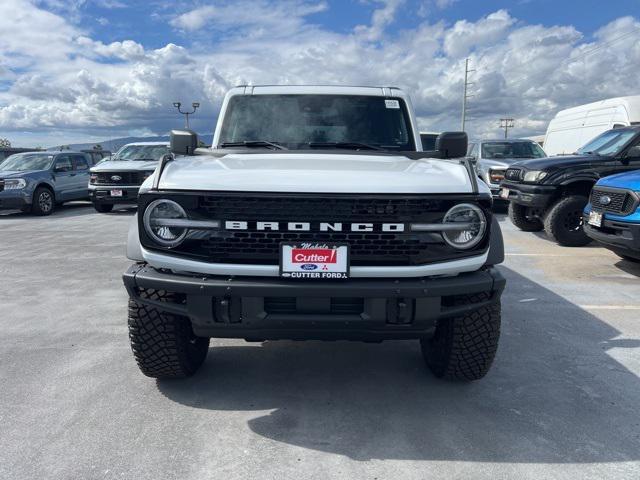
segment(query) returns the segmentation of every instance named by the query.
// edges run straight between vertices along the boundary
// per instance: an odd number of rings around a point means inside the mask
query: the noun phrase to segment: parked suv
[[[592,190],[590,201],[585,210],[584,229],[587,236],[601,243],[624,259],[640,262],[640,170],[633,172],[609,176],[599,181]]]
[[[50,215],[54,210],[55,206],[67,201],[88,199],[89,160],[84,153],[71,151],[55,152],[37,152],[19,153],[13,155],[0,164],[0,209],[19,209],[39,215]]]
[[[423,152],[409,96],[394,87],[250,86],[233,88],[224,99],[211,148],[197,148],[198,137],[191,131],[172,131],[171,149],[175,157],[167,156],[141,187],[137,215],[128,237],[128,257],[136,262],[123,276],[130,297],[128,325],[133,353],[143,374],[153,377],[182,377],[194,373],[206,358],[210,337],[241,338],[252,341],[285,339],[420,340],[425,361],[436,376],[472,380],[484,377],[493,362],[500,331],[500,299],[505,280],[495,266],[503,260],[502,236],[497,221],[492,217],[490,191],[478,180],[466,155],[467,141],[464,132],[442,133],[436,142],[437,152]]]
[[[499,195],[500,191],[500,184],[504,179],[505,172],[510,165],[524,159],[542,158],[547,156],[542,148],[534,141],[523,139],[504,139],[502,140],[483,140],[469,144],[468,156],[475,161],[478,175],[489,187],[495,200],[501,200]]]
[[[514,225],[525,231],[539,231],[544,229],[548,236],[564,246],[580,246],[588,244],[591,240],[583,230],[583,211],[587,204],[592,187],[600,178],[640,168],[640,126],[613,129],[601,134],[581,148],[575,155],[551,157],[515,163],[505,171],[505,179],[502,183],[501,197],[510,201],[509,208],[509,216]]]
[[[95,209],[99,212],[104,213],[110,212],[116,204],[133,204],[137,201],[138,191],[143,181],[151,175],[156,167],[159,159],[169,152],[168,142],[143,142],[127,144],[120,149],[110,158],[102,161],[91,169],[91,174],[89,184],[90,195]]]

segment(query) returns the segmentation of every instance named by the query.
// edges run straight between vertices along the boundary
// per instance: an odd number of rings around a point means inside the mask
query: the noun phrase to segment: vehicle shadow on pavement
[[[549,290],[504,267],[500,268],[509,281],[503,300],[503,329],[500,347],[493,369],[484,380],[468,384],[443,381],[434,378],[423,364],[417,341],[374,344],[339,342],[272,342],[243,346],[212,346],[208,360],[197,375],[185,381],[158,381],[159,390],[171,400],[197,409],[255,411],[255,417],[248,421],[248,428],[265,438],[295,446],[343,455],[356,460],[385,459],[476,461],[534,463],[578,463],[631,461],[640,459],[640,417],[638,413],[640,378],[607,353],[612,349],[640,349],[639,339],[617,339],[621,332]],[[535,295],[539,302],[518,302]]]
[[[624,272],[637,277],[640,277],[640,262],[636,262],[628,260],[621,259],[621,260],[615,263],[615,267],[616,267]]]

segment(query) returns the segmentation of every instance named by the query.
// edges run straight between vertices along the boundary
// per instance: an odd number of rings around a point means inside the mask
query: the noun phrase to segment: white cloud
[[[506,114],[516,118],[515,135],[540,133],[557,109],[606,97],[639,93],[636,79],[640,64],[640,21],[626,16],[601,27],[588,41],[573,26],[528,25],[501,9],[475,21],[462,20],[450,25],[426,20],[414,28],[397,31],[398,2],[377,2],[370,24],[341,34],[316,25],[308,15],[326,8],[326,4],[290,0],[287,7],[261,0],[250,13],[230,15],[219,9],[247,8],[246,0],[230,3],[216,3],[214,12],[201,24],[178,23],[179,14],[173,20],[175,27],[189,31],[184,40],[198,37],[198,43],[150,48],[126,38],[105,44],[69,21],[24,0],[3,0],[0,4],[0,18],[13,18],[5,24],[0,39],[0,74],[8,89],[0,91],[0,129],[24,141],[44,143],[40,139],[57,139],[66,134],[69,139],[126,135],[134,131],[150,131],[162,134],[180,122],[170,103],[200,101],[202,105],[193,122],[200,131],[211,131],[224,92],[234,84],[287,83],[364,84],[395,85],[405,88],[412,95],[422,128],[435,131],[458,128],[459,122],[464,58],[469,56],[473,70],[468,126],[473,135],[497,135],[497,119]]]
[[[405,3],[405,0],[377,0],[375,1],[383,6],[373,11],[371,25],[358,25],[355,30],[357,34],[369,41],[375,41],[379,40],[387,28],[395,19],[396,14],[401,5]]]

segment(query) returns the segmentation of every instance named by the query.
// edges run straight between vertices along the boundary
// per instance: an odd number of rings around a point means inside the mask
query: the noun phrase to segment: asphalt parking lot
[[[342,342],[270,342],[252,345],[239,340],[213,341],[209,357],[195,377],[184,381],[157,382],[140,374],[130,352],[126,326],[126,295],[120,277],[130,262],[124,257],[124,243],[132,211],[98,214],[87,204],[80,203],[64,207],[50,217],[34,217],[19,213],[0,214],[0,329],[0,479],[204,479],[290,479],[311,478],[380,479],[472,478],[477,479],[570,479],[636,478],[640,477],[640,266],[623,261],[601,247],[562,248],[537,235],[518,231],[501,215],[508,255],[502,270],[509,281],[503,300],[503,332],[495,366],[484,380],[466,385],[433,379],[422,362],[417,342],[389,342],[378,345]]]

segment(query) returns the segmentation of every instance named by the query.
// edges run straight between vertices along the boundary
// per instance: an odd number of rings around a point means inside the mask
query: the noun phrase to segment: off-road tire
[[[34,215],[45,216],[52,214],[56,204],[53,192],[49,188],[43,187],[37,187],[33,195],[31,211]]]
[[[103,203],[93,203],[93,205],[96,211],[100,213],[108,213],[112,211],[114,207],[114,205],[113,204]]]
[[[188,318],[160,311],[153,307],[129,299],[128,318],[129,336],[132,350],[139,368],[143,374],[149,377],[161,379],[174,378],[183,378],[193,375],[203,363],[208,352],[209,344],[209,338],[198,337],[194,335]],[[172,301],[172,295],[162,291],[143,292],[147,298],[158,301]]]
[[[535,232],[543,230],[543,223],[540,219],[534,218],[528,218],[526,215],[527,207],[517,204],[513,202],[509,202],[508,209],[508,215],[512,223],[521,230],[527,232]]]
[[[584,232],[582,225],[582,217],[584,208],[588,202],[588,198],[580,195],[571,195],[560,199],[549,209],[544,219],[544,227],[546,234],[560,245],[571,247],[578,247],[588,245],[592,240]],[[578,228],[575,227],[577,222]]]
[[[436,377],[457,380],[469,381],[481,379],[487,374],[493,362],[497,349],[500,335],[501,313],[500,301],[488,306],[482,307],[460,316],[446,319],[440,321],[433,336],[420,341],[422,353],[426,364]],[[485,293],[474,294],[461,296],[455,301],[455,305],[463,305],[485,301],[489,298],[489,294]]]

